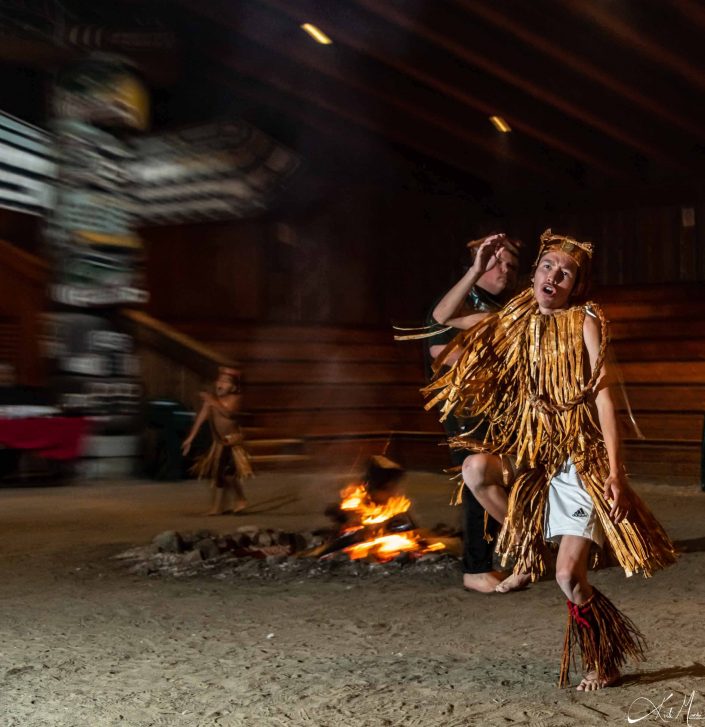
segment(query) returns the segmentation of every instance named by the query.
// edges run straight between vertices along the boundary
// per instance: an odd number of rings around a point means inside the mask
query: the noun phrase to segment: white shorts
[[[550,482],[549,492],[544,521],[544,540],[551,542],[560,542],[562,535],[574,535],[591,540],[601,547],[604,541],[604,532],[596,516],[592,499],[583,484],[570,458]]]

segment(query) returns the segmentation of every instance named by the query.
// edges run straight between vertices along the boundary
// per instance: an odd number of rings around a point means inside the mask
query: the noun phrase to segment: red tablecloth
[[[82,441],[88,430],[89,423],[85,418],[57,417],[37,417],[35,418],[11,419],[0,418],[0,445],[10,448],[21,449],[31,449],[47,459],[60,460],[70,460],[79,457],[81,452]]]

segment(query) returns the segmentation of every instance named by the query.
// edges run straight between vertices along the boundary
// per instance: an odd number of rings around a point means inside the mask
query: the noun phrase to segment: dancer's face
[[[235,389],[235,385],[233,379],[229,376],[222,374],[220,374],[216,380],[215,385],[215,389],[217,396],[224,396],[231,393],[234,393]]]
[[[561,250],[549,250],[540,260],[536,268],[534,276],[534,294],[537,300],[540,312],[545,315],[568,307],[570,296],[576,281],[578,269],[576,262],[571,256]]]
[[[518,261],[517,257],[505,248],[501,248],[494,265],[477,280],[477,285],[486,291],[494,295],[499,295],[505,292],[512,292],[516,286],[518,277]]]

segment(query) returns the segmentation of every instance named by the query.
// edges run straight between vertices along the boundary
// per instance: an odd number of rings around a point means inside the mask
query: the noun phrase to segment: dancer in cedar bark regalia
[[[472,441],[472,432],[450,440],[451,446],[481,452],[465,459],[462,479],[491,517],[503,524],[495,549],[505,562],[514,559],[514,578],[536,580],[546,571],[546,543],[557,543],[556,580],[568,599],[568,618],[559,684],[566,687],[576,649],[581,653],[584,676],[577,689],[594,690],[613,684],[627,658],[643,659],[645,645],[643,636],[609,599],[588,582],[587,573],[592,545],[609,549],[628,575],[639,572],[647,576],[675,561],[675,551],[666,533],[628,484],[622,459],[617,420],[605,360],[608,339],[606,319],[597,304],[581,302],[587,291],[593,246],[547,230],[541,237],[539,254],[533,270],[533,286],[513,298],[502,310],[457,336],[437,359],[437,371],[444,358],[455,362],[424,390],[428,409],[439,405],[443,416],[483,416],[489,424],[483,441]]]
[[[237,421],[241,405],[241,375],[238,370],[230,367],[219,367],[215,387],[215,395],[208,392],[200,392],[203,403],[189,434],[182,444],[182,451],[184,455],[188,454],[193,441],[201,426],[208,420],[213,440],[210,449],[197,460],[193,470],[199,479],[212,478],[212,505],[207,515],[219,515],[242,512],[247,506],[247,502],[242,485],[242,480],[254,476],[248,453],[244,446],[244,438]],[[228,506],[228,493],[232,494],[232,504]]]

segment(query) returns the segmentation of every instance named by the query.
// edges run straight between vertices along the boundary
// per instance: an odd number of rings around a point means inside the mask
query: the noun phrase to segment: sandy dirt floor
[[[618,569],[607,569],[594,574],[594,582],[640,625],[651,645],[649,661],[629,670],[621,686],[590,695],[556,688],[566,606],[554,582],[548,579],[519,594],[486,596],[462,591],[459,572],[436,577],[323,578],[267,582],[223,580],[206,577],[178,580],[132,575],[112,556],[167,529],[232,531],[242,523],[297,531],[326,525],[322,507],[335,499],[340,480],[330,474],[263,474],[250,486],[252,513],[215,519],[202,517],[207,495],[202,484],[131,482],[0,490],[0,574],[0,725],[22,727],[55,726],[240,725],[248,727],[509,726],[555,727],[634,723],[643,725],[686,724],[687,708],[678,709],[692,695],[689,725],[705,725],[705,495],[694,486],[670,486],[642,481],[636,485],[675,539],[688,548],[677,565],[651,579],[626,578]],[[417,473],[408,476],[407,487],[422,525],[457,521],[458,511],[447,506],[450,489],[445,476]]]

